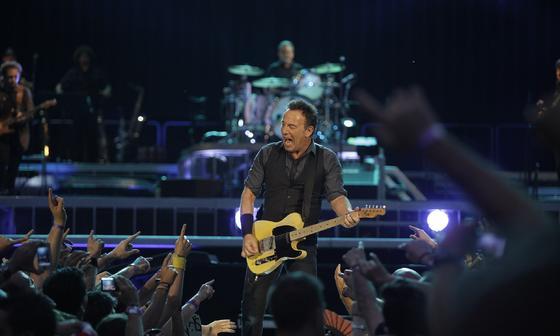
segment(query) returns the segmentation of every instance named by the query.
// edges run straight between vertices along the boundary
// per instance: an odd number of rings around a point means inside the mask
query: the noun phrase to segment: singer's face
[[[560,81],[560,67],[557,67],[556,70],[556,78],[559,83]]]

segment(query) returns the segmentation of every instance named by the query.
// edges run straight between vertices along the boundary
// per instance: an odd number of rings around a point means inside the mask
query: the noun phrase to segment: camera
[[[42,246],[37,248],[37,252],[38,262],[40,268],[43,269],[49,268],[51,266],[50,259],[50,251],[49,247],[45,246]]]
[[[115,282],[115,279],[111,277],[106,277],[101,279],[102,289],[102,291],[111,292],[113,292],[117,290]]]

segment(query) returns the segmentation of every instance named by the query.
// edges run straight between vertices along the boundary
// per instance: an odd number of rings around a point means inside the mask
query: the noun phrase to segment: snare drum
[[[305,97],[313,101],[316,101],[322,97],[324,89],[321,80],[320,76],[308,70],[303,69],[299,72],[294,79],[294,81],[296,84],[296,91],[298,95]]]

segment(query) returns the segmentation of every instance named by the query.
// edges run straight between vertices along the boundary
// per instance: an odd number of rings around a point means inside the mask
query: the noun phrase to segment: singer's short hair
[[[21,75],[23,69],[20,63],[19,63],[15,61],[9,61],[4,63],[0,66],[0,72],[2,75],[6,75],[6,71],[9,69],[16,68]]]
[[[302,99],[296,99],[292,100],[288,103],[287,110],[297,110],[301,111],[306,120],[305,127],[313,126],[315,132],[317,128],[318,117],[318,113],[316,107]]]

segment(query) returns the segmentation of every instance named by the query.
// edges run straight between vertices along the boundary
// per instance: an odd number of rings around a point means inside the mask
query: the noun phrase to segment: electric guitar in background
[[[249,269],[256,275],[267,274],[273,271],[277,268],[282,265],[284,261],[291,259],[304,259],[308,253],[304,250],[298,248],[298,244],[306,238],[306,237],[344,223],[345,219],[345,215],[304,227],[304,223],[299,213],[291,213],[279,222],[260,220],[255,222],[253,226],[253,234],[258,241],[259,253],[246,258]],[[374,218],[381,215],[384,215],[386,210],[385,206],[373,206],[354,211],[361,218]]]
[[[43,102],[35,107],[29,111],[25,111],[25,117],[19,119],[15,117],[17,112],[15,111],[7,118],[0,120],[0,135],[8,134],[12,133],[19,127],[23,126],[28,122],[35,117],[35,114],[39,111],[48,109],[53,107],[57,105],[56,99],[52,99]]]

